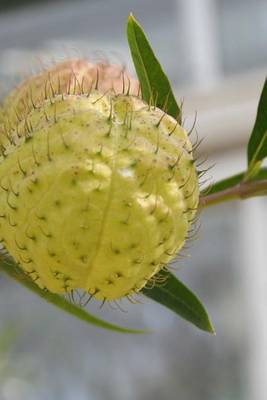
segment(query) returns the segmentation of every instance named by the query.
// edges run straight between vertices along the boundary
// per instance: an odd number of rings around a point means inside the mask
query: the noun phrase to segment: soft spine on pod
[[[198,177],[192,154],[192,146],[185,131],[175,119],[156,107],[146,104],[137,94],[139,85],[118,68],[105,66],[94,66],[86,61],[67,61],[28,80],[7,97],[2,106],[2,122],[0,126],[0,234],[3,245],[24,271],[40,287],[55,293],[67,293],[79,288],[100,300],[113,300],[139,292],[165,266],[171,261],[183,246],[197,209],[199,196]]]

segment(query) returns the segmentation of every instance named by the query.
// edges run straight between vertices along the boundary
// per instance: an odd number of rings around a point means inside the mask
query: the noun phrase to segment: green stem
[[[225,202],[238,199],[240,200],[249,198],[257,196],[262,196],[267,195],[267,179],[262,180],[254,181],[243,181],[239,183],[234,186],[215,193],[208,194],[200,197],[200,201],[199,206],[201,209],[204,208]]]

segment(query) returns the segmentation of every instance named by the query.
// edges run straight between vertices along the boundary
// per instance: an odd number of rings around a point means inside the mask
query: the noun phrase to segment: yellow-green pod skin
[[[174,258],[184,244],[198,204],[199,195],[197,174],[192,157],[192,147],[185,131],[174,119],[157,108],[150,107],[136,96],[104,94],[96,90],[87,95],[57,95],[32,108],[27,115],[1,142],[5,149],[0,164],[0,235],[5,247],[25,272],[41,287],[55,293],[65,293],[80,288],[100,300],[113,300],[136,293],[162,268]]]

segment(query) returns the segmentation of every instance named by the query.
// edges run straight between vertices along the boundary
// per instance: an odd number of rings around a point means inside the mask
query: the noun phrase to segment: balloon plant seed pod
[[[138,93],[138,83],[129,77],[121,68],[101,64],[95,65],[83,60],[71,60],[60,64],[28,79],[5,99],[2,106],[0,128],[0,234],[3,245],[25,273],[40,287],[54,293],[64,294],[80,289],[99,300],[114,300],[137,293],[149,282],[172,260],[184,245],[198,206],[199,196],[199,183],[190,141],[184,128],[172,117],[152,104],[147,104]]]

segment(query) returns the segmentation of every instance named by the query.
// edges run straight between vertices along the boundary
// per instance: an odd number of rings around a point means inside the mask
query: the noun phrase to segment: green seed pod
[[[174,258],[184,244],[198,205],[199,192],[197,174],[192,156],[192,147],[186,132],[173,118],[157,108],[147,104],[137,96],[91,88],[86,92],[82,90],[73,92],[51,89],[48,98],[35,96],[32,106],[20,111],[19,118],[7,125],[1,137],[2,155],[0,163],[0,235],[6,249],[38,286],[55,293],[65,293],[77,289],[81,289],[100,300],[113,300],[136,293],[158,272]],[[38,93],[45,93],[41,83]],[[11,106],[9,99],[5,104],[6,109]],[[17,95],[12,94],[14,103]]]

